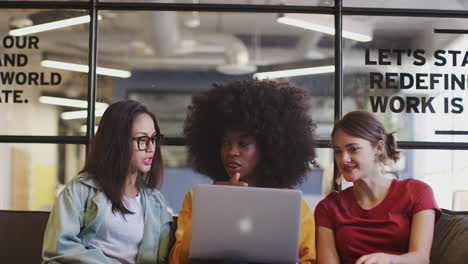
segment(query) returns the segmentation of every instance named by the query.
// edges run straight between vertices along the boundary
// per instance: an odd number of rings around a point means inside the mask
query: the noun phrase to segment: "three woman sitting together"
[[[188,263],[191,225],[192,191],[187,192],[178,216],[177,229],[174,234],[172,219],[164,199],[158,190],[163,182],[163,168],[161,150],[161,133],[155,116],[142,104],[132,101],[121,101],[111,105],[102,117],[83,170],[67,186],[58,197],[50,215],[44,239],[43,259],[46,263]],[[381,122],[368,112],[355,110],[336,123],[332,133],[332,143],[336,162],[343,178],[354,185],[340,192],[333,192],[318,204],[315,210],[315,220],[310,208],[303,199],[302,204],[298,259],[301,263],[355,263],[359,264],[414,263],[428,263],[434,224],[440,213],[431,189],[427,184],[414,179],[398,180],[387,178],[382,171],[382,166],[388,158],[397,160],[399,155],[392,133],[386,133]],[[315,155],[314,123],[311,117],[311,97],[309,92],[285,82],[274,81],[244,80],[215,85],[212,89],[194,95],[185,121],[184,132],[190,161],[194,170],[211,178],[215,184],[234,185],[245,187],[291,188],[306,181],[307,173],[314,164]]]

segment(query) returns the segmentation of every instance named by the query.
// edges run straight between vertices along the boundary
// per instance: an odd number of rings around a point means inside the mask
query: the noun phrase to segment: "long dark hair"
[[[122,201],[125,188],[126,178],[130,169],[130,164],[133,150],[132,127],[135,120],[142,113],[148,114],[153,120],[155,129],[157,135],[161,135],[159,126],[155,115],[144,105],[138,102],[130,100],[116,102],[110,105],[106,110],[101,118],[97,132],[91,143],[89,152],[84,167],[80,172],[87,172],[92,175],[108,198],[112,203],[112,209],[114,213],[117,210],[124,214],[132,213],[124,205]],[[159,142],[155,147],[155,154],[151,168],[144,178],[146,184],[149,188],[156,189],[160,188],[164,180],[164,170],[161,151]]]
[[[385,142],[385,147],[383,152],[379,157],[379,161],[383,163],[389,158],[396,162],[400,156],[400,151],[397,150],[397,145],[395,137],[392,135],[396,132],[386,132],[382,123],[372,114],[363,110],[358,110],[347,113],[341,120],[339,120],[335,125],[331,134],[332,140],[336,132],[340,130],[351,136],[361,138],[370,142],[372,146],[376,146],[381,139]]]

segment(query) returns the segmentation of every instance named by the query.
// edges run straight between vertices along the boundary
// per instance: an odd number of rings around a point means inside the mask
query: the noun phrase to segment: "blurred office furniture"
[[[42,247],[44,234],[50,212],[42,211],[20,211],[0,210],[0,263],[38,264],[42,262]],[[177,227],[177,216],[174,216],[174,224],[173,226],[174,232]]]
[[[442,209],[443,213],[437,222],[435,227],[433,243],[431,250],[431,264],[456,264],[467,263],[468,259],[468,247],[466,246],[468,243],[468,211],[453,211]]]
[[[2,263],[22,263],[26,264],[35,263],[41,263],[41,254],[43,238],[49,212],[25,211],[16,211],[0,210],[0,258]],[[468,211],[453,211],[442,209],[443,213],[436,224],[433,243],[431,251],[431,264],[456,264],[465,263],[468,259],[468,227]],[[174,217],[174,227],[176,229],[177,217]]]
[[[0,210],[0,259],[2,263],[25,263],[23,264],[41,263],[42,259],[41,255],[44,232],[46,227],[49,214],[49,212],[39,211],[18,211]]]
[[[468,190],[458,190],[453,192],[452,209],[456,211],[468,211]]]

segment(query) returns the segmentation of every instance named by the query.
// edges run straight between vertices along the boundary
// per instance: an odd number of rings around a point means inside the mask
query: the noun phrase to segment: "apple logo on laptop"
[[[253,229],[253,222],[250,216],[245,216],[240,219],[238,223],[238,228],[241,233],[250,233]]]

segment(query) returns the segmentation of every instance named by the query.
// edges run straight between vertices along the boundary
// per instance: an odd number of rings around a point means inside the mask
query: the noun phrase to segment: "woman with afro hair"
[[[221,184],[275,188],[291,188],[305,181],[307,174],[314,162],[315,154],[313,133],[315,125],[310,116],[311,98],[307,91],[293,86],[286,81],[254,80],[233,81],[225,84],[215,84],[213,89],[194,95],[185,121],[184,134],[188,148],[189,159],[195,171],[206,175],[213,180],[215,184]],[[170,255],[170,264],[188,263],[191,226],[192,191],[188,191],[178,217],[178,227],[176,233],[176,241]],[[298,257],[301,263],[316,263],[314,218],[308,204],[303,199],[302,206],[300,236]]]

